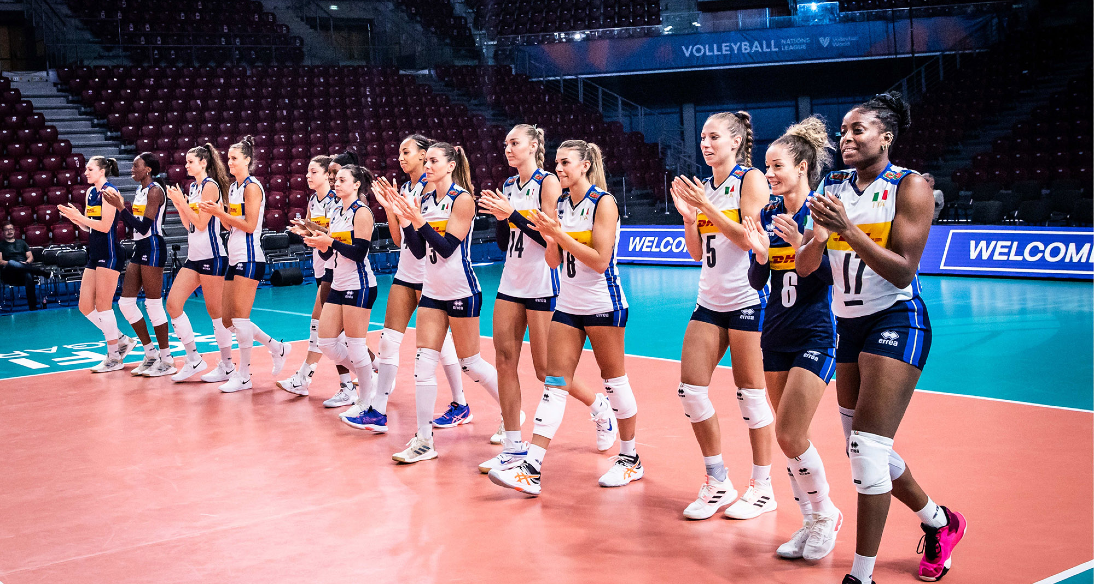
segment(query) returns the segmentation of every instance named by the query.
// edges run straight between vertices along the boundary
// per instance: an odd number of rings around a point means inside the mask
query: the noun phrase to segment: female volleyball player
[[[121,219],[112,206],[103,204],[102,193],[111,191],[117,193],[116,188],[107,179],[111,176],[118,176],[118,166],[115,159],[95,155],[87,163],[84,174],[90,186],[86,195],[85,211],[82,212],[70,203],[58,207],[60,214],[78,226],[90,230],[90,235],[87,247],[88,259],[82,276],[79,300],[80,311],[103,332],[107,347],[107,356],[100,364],[92,368],[92,372],[103,373],[122,369],[125,356],[136,345],[136,340],[120,334],[113,308],[113,299],[118,281],[120,264],[124,261],[116,234],[116,229]]]
[[[229,264],[224,279],[222,302],[224,326],[232,325],[240,352],[239,366],[226,383],[219,387],[222,392],[229,393],[252,388],[250,368],[253,343],[256,339],[269,350],[273,362],[272,375],[279,373],[291,348],[289,344],[273,340],[256,326],[249,318],[259,280],[264,276],[266,265],[260,241],[265,208],[264,191],[256,179],[250,174],[254,147],[251,137],[247,136],[228,149],[228,169],[234,180],[229,188],[227,210],[218,203],[203,201],[199,206],[200,210],[218,218],[230,230],[227,246]]]
[[[145,152],[134,158],[131,175],[139,184],[132,203],[132,211],[127,210],[123,198],[117,192],[109,190],[102,192],[103,201],[115,208],[124,222],[132,228],[136,244],[124,277],[122,294],[118,304],[123,315],[130,324],[144,347],[145,358],[131,373],[135,375],[158,377],[177,373],[169,346],[167,313],[164,309],[162,295],[164,266],[167,256],[163,228],[167,205],[166,193],[154,177],[160,173],[160,162],[153,154]],[[152,344],[144,318],[137,304],[137,296],[144,289],[145,305],[156,335],[158,348]]]
[[[590,407],[599,426],[610,432],[617,423],[621,448],[610,469],[598,479],[602,487],[620,487],[643,477],[644,469],[636,451],[635,438],[637,403],[624,369],[624,329],[627,320],[628,306],[620,284],[615,259],[619,233],[619,215],[614,197],[607,193],[602,155],[598,145],[572,139],[561,144],[556,155],[556,172],[562,188],[569,191],[559,199],[557,217],[532,209],[529,219],[547,243],[546,261],[553,267],[561,266],[560,291],[548,335],[549,351],[544,393],[536,411],[533,437],[526,456],[489,472],[491,482],[535,496],[540,493],[541,467],[548,447],[563,419],[567,396],[572,395]],[[608,397],[571,384],[586,338],[591,342]]]
[[[731,503],[724,515],[736,519],[749,519],[777,508],[771,484],[770,469],[774,417],[764,389],[760,335],[767,298],[767,289],[757,292],[748,284],[749,242],[741,221],[744,216],[758,221],[760,210],[769,202],[769,187],[761,172],[751,167],[752,131],[750,114],[725,112],[711,115],[703,126],[701,147],[704,159],[713,171],[713,177],[704,181],[679,177],[673,181],[672,194],[685,223],[685,240],[690,257],[702,262],[697,305],[685,332],[681,361],[681,383],[677,391],[703,454],[707,477],[697,499],[683,511],[688,519],[708,519],[721,507]],[[737,493],[729,479],[722,457],[720,425],[708,393],[712,374],[728,348],[731,354],[738,404],[749,430],[753,465],[748,490],[734,503]]]
[[[852,109],[842,118],[840,146],[844,161],[852,170],[829,173],[823,184],[823,191],[808,202],[814,225],[811,238],[798,250],[797,271],[804,276],[819,268],[826,252],[834,281],[832,309],[837,318],[837,396],[848,437],[848,452],[858,497],[856,551],[851,573],[844,577],[843,584],[869,584],[890,504],[891,493],[917,513],[924,532],[924,554],[917,574],[921,580],[935,581],[943,577],[951,565],[951,553],[967,529],[965,517],[933,502],[915,481],[903,460],[893,451],[893,439],[912,396],[931,346],[931,329],[925,305],[920,297],[917,271],[933,217],[933,193],[924,179],[916,172],[891,165],[887,150],[910,125],[909,106],[898,93],[884,93]]]
[[[831,553],[843,518],[829,497],[829,487],[820,455],[809,439],[810,424],[835,369],[835,336],[831,302],[831,273],[824,268],[802,278],[795,270],[795,253],[805,237],[811,236],[807,200],[814,195],[809,186],[820,182],[822,169],[831,163],[831,145],[823,119],[814,116],[792,126],[768,148],[766,156],[767,178],[776,199],[761,212],[759,225],[747,216],[742,220],[753,252],[749,273],[752,288],[760,291],[770,283],[771,299],[765,311],[761,339],[764,373],[776,415],[775,434],[788,463],[787,469],[795,498],[803,514],[803,527],[776,551],[780,557],[817,560]]]
[[[396,196],[390,200],[399,219],[408,223],[402,235],[416,258],[426,258],[422,295],[419,304],[416,333],[418,350],[415,362],[416,400],[418,431],[405,450],[393,455],[394,461],[412,463],[437,457],[432,434],[432,413],[437,391],[435,372],[446,333],[450,327],[462,370],[483,386],[497,402],[497,371],[480,356],[479,314],[481,307],[481,291],[470,260],[470,238],[475,212],[475,201],[471,193],[470,171],[466,154],[461,147],[438,141],[428,148],[424,168],[427,182],[436,187],[417,204]]]

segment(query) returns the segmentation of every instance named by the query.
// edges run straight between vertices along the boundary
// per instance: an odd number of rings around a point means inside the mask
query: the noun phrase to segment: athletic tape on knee
[[[451,331],[449,331],[445,336],[440,353],[440,361],[442,365],[448,365],[461,364],[454,346],[454,342],[452,338]]]
[[[552,440],[562,422],[569,393],[559,387],[545,386],[543,396],[536,409],[533,433]]]
[[[701,422],[710,418],[716,413],[708,394],[709,388],[705,386],[697,386],[681,383],[678,390],[678,394],[681,399],[685,415],[693,424]]]
[[[547,376],[545,379],[545,385],[553,387],[561,388],[566,386],[565,379],[559,376]]]
[[[739,388],[737,392],[738,403],[743,417],[749,429],[760,429],[774,422],[774,416],[766,396],[766,390],[762,388],[757,389]]]
[[[134,297],[121,297],[118,302],[119,309],[123,316],[130,325],[140,321],[144,318],[137,304],[137,299]]]
[[[882,436],[863,432],[853,431],[848,443],[853,481],[859,494],[874,495],[889,493],[892,489],[892,482],[889,471],[888,463],[892,448],[893,440]]]
[[[629,382],[629,378],[625,375],[620,377],[603,380],[604,385],[607,397],[616,415],[617,419],[628,419],[638,414],[638,408],[635,396]]]
[[[153,327],[157,327],[167,323],[168,321],[168,316],[164,308],[163,299],[161,298],[154,299],[145,299],[145,308],[148,313],[149,321]]]
[[[894,481],[901,477],[906,468],[906,463],[898,453],[891,449],[888,461],[890,479]]]
[[[414,370],[415,380],[417,385],[436,385],[436,371],[439,361],[439,352],[435,350],[424,348],[419,348],[416,354]]]
[[[381,333],[379,346],[378,361],[381,364],[392,365],[399,366],[399,354],[400,346],[405,334],[388,328],[384,328]]]
[[[185,347],[192,345],[195,341],[194,331],[187,315],[183,312],[178,317],[171,319],[172,324],[176,335]]]

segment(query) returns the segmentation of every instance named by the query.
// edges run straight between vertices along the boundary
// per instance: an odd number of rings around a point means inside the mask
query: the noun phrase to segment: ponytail
[[[538,168],[544,168],[546,151],[545,146],[545,133],[543,129],[534,125],[524,124],[517,124],[512,131],[523,131],[529,140],[537,143],[537,148],[535,154],[536,163]]]
[[[118,164],[115,158],[108,158],[100,155],[91,157],[90,162],[94,162],[99,168],[105,171],[106,176],[111,177],[111,176],[115,177],[119,176],[119,169]]]
[[[253,171],[254,147],[254,137],[247,135],[235,144],[231,145],[229,149],[237,149],[242,155],[248,159],[248,171],[249,175]]]
[[[428,148],[441,150],[444,156],[446,161],[455,162],[455,167],[452,173],[453,181],[462,188],[473,194],[474,194],[471,178],[470,165],[466,152],[461,146],[455,146],[446,142],[435,142]]]
[[[334,156],[330,163],[345,167],[344,166],[352,165],[359,166],[360,164],[358,155],[355,152],[347,150],[342,153]]]
[[[752,167],[752,151],[754,144],[754,137],[750,114],[744,110],[736,112],[722,112],[711,115],[708,120],[714,119],[722,121],[726,124],[730,134],[741,138],[741,144],[737,152],[736,163],[746,167]]]
[[[206,174],[216,182],[221,192],[222,198],[225,202],[228,196],[229,178],[224,162],[213,144],[207,142],[206,144],[197,146],[189,150],[186,154],[192,154],[200,160],[206,161]]]
[[[593,185],[602,190],[607,190],[607,185],[602,152],[598,145],[580,140],[569,140],[562,143],[559,147],[560,150],[564,149],[573,150],[579,154],[581,160],[590,162],[589,168],[585,175],[587,180]]]

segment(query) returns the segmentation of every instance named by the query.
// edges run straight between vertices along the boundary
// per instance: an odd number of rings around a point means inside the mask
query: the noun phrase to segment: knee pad
[[[313,353],[321,352],[318,343],[318,329],[319,321],[316,319],[311,319],[310,323],[308,347],[308,352]]]
[[[709,398],[707,386],[697,386],[681,383],[678,390],[678,394],[681,399],[685,415],[693,424],[701,422],[710,418],[716,413],[713,405]]]
[[[737,397],[742,416],[750,430],[762,428],[774,422],[774,416],[766,396],[766,390],[762,388],[756,389],[738,388]]]
[[[347,341],[348,355],[354,367],[359,370],[371,366],[371,359],[365,338],[348,337]]]
[[[186,313],[182,313],[171,321],[176,335],[185,347],[195,343],[195,336],[190,322]]]
[[[875,495],[887,493],[892,490],[892,481],[890,476],[888,463],[892,450],[893,440],[882,436],[863,432],[853,431],[848,444],[853,481],[858,493],[866,495]]]
[[[167,323],[168,321],[168,316],[164,308],[163,299],[161,298],[154,299],[146,299],[145,303],[145,307],[148,313],[149,320],[153,327],[157,327]]]
[[[569,394],[566,390],[556,387],[546,386],[541,400],[536,410],[533,433],[552,440],[563,419],[567,399]]]
[[[321,351],[325,356],[336,364],[348,367],[350,365],[348,357],[348,349],[345,344],[337,338],[319,338],[318,345]]]
[[[386,328],[382,330],[378,350],[378,356],[377,360],[380,364],[395,365],[399,365],[399,350],[404,334],[391,329]]]
[[[460,360],[458,358],[452,337],[450,330],[445,336],[440,353],[440,361],[442,365],[453,365],[460,364]]]
[[[494,367],[481,358],[481,354],[477,354],[467,358],[458,360],[458,362],[463,372],[467,374],[473,381],[480,383],[489,378]],[[493,376],[496,377],[496,370]]]
[[[115,340],[120,338],[120,330],[118,327],[116,317],[113,310],[99,312],[100,318],[102,325],[101,329],[104,333],[106,340]]]
[[[236,336],[237,343],[240,349],[250,349],[253,345],[255,333],[250,319],[234,318],[232,321],[232,329]]]
[[[609,401],[616,415],[617,419],[628,419],[638,414],[638,408],[635,396],[629,382],[629,378],[625,375],[617,378],[603,380],[606,394]]]
[[[888,461],[889,473],[891,480],[895,481],[903,474],[906,468],[906,463],[898,453],[891,449]]]
[[[223,324],[222,319],[213,319],[212,321],[214,332],[214,338],[219,349],[229,349],[232,345],[232,333]]]
[[[416,356],[414,370],[415,379],[417,385],[436,385],[436,371],[439,360],[439,352],[435,350],[424,348],[418,348]]]
[[[134,297],[123,297],[119,299],[118,304],[120,311],[129,324],[133,324],[138,322],[143,319],[143,315],[140,310],[137,304],[137,299]]]

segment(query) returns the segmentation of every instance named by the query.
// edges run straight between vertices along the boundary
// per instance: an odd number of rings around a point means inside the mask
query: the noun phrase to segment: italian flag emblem
[[[875,192],[872,201],[874,202],[883,201],[887,200],[889,189],[887,188],[882,192]]]

